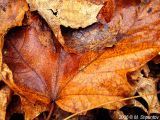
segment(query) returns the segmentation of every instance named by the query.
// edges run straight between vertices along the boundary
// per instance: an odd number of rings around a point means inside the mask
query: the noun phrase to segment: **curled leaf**
[[[62,0],[64,1],[58,0],[51,1],[47,0],[40,0],[42,1],[37,0],[33,1],[34,0],[27,0],[31,8],[31,10],[38,10],[41,15],[46,19],[51,26],[52,27],[54,27],[54,25],[62,25],[67,27],[69,26],[73,28],[77,28],[81,27],[83,28],[96,22],[97,22],[97,18],[96,17],[103,5],[100,5],[94,4],[86,0]]]

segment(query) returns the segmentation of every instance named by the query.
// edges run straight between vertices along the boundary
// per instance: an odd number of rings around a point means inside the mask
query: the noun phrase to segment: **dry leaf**
[[[39,114],[45,111],[49,111],[49,106],[47,106],[41,103],[33,103],[28,100],[24,97],[21,97],[21,103],[22,109],[25,115],[25,120],[32,120],[38,116]]]
[[[65,50],[66,50],[73,53],[79,53],[89,51],[93,51],[101,50],[107,47],[111,47],[124,37],[127,36],[127,32],[133,25],[134,27],[135,22],[139,19],[137,15],[137,10],[139,13],[139,7],[140,3],[136,0],[125,1],[121,0],[116,1],[108,0],[108,1],[104,3],[106,4],[101,10],[98,16],[99,17],[99,22],[85,28],[77,29],[78,30],[62,27],[61,26],[63,38],[62,36],[61,38],[61,33],[59,30],[59,37],[57,37],[60,42],[63,46]],[[113,17],[108,17],[108,16],[112,16]],[[105,20],[105,19],[109,19],[110,20]],[[106,14],[108,15],[103,15]],[[102,18],[105,17],[107,18]]]
[[[37,0],[33,1],[34,0],[27,0],[31,8],[31,10],[38,10],[38,11],[48,23],[53,31],[56,37],[61,44],[67,51],[71,52],[75,52],[72,47],[70,48],[63,37],[61,31],[60,25],[62,25],[66,27],[77,28],[84,28],[97,22],[100,21],[103,23],[109,22],[113,16],[115,5],[113,0],[106,0],[102,1],[100,0],[93,2],[95,1],[83,0],[65,0],[63,1],[59,0],[51,1],[45,0],[41,1]],[[101,37],[96,34],[91,33],[91,32],[96,29],[89,28],[89,30],[84,31],[82,34],[85,32],[87,34],[91,34],[87,37],[93,39],[89,44],[93,44],[93,40],[95,39],[94,43],[100,43],[96,41],[104,40],[105,45],[106,46],[111,46],[115,43],[115,39],[112,43],[111,39],[103,40],[109,36],[108,34],[110,33],[105,34],[104,31],[107,31],[107,28],[103,29],[98,29],[94,32],[98,31],[103,36]],[[82,40],[80,36],[79,41],[81,42],[85,42],[86,39]],[[76,44],[76,41],[73,42]],[[98,21],[97,19],[98,16]]]
[[[3,41],[3,38],[9,28],[22,25],[23,15],[24,17],[25,11],[29,10],[28,9],[28,6],[26,2],[24,1],[26,0],[11,1],[13,0],[0,0],[0,24],[1,22],[0,31],[0,40]],[[1,48],[3,44],[4,43],[1,43]]]
[[[0,120],[5,120],[6,118],[6,114],[7,106],[11,98],[11,93],[12,93],[10,88],[7,86],[5,85],[1,88],[0,89]],[[1,86],[2,83],[0,83],[0,87]]]
[[[56,41],[56,37],[54,36],[44,20],[40,16],[35,13],[27,13],[26,26],[10,31],[5,38],[5,47],[3,53],[4,57],[3,62],[8,64],[3,64],[1,74],[4,82],[17,93],[21,95],[23,111],[24,111],[26,119],[30,120],[37,116],[42,112],[46,110],[51,103],[55,103],[64,110],[73,113],[94,108],[108,102],[117,101],[113,103],[101,106],[102,107],[110,109],[118,109],[128,103],[128,101],[124,101],[118,102],[119,99],[128,97],[134,95],[135,91],[135,87],[131,85],[126,76],[130,73],[140,68],[157,55],[160,50],[159,46],[160,44],[159,34],[160,28],[160,22],[159,15],[160,1],[154,0],[143,5],[134,0],[128,2],[120,0],[120,1],[113,3],[113,12],[115,9],[115,14],[108,14],[113,19],[103,18],[105,13],[102,11],[100,18],[101,22],[110,21],[108,24],[103,24],[97,23],[84,29],[74,31],[64,35],[65,41],[63,45],[63,38],[61,38],[61,43],[63,47]],[[154,112],[159,112],[159,105],[157,97],[148,95],[148,96],[145,95],[156,91],[153,80],[149,79],[142,79],[142,75],[141,78],[138,90],[139,94],[149,103],[149,113]],[[113,45],[117,40],[121,40],[113,47],[100,51],[85,52],[98,46],[98,51],[105,43]],[[64,49],[66,47],[73,52],[75,48],[75,53],[81,51],[85,53],[75,54],[68,53]],[[62,37],[59,24],[54,26],[57,30],[60,38]],[[95,44],[85,44],[90,40],[95,42]],[[5,115],[4,110],[7,106],[3,106],[3,119]],[[82,32],[82,37],[77,38],[80,32]],[[72,46],[67,46],[67,41],[69,45],[73,42]],[[148,76],[148,70],[144,76]],[[86,43],[81,44],[82,40]],[[107,9],[106,6],[101,9]],[[87,39],[88,32],[90,34]],[[93,1],[91,4],[95,4]],[[145,88],[144,90],[139,88]]]
[[[146,65],[144,66],[140,69],[136,71],[132,72],[130,76],[132,80],[137,81],[135,85],[135,92],[138,92],[141,97],[148,103],[148,110],[145,108],[143,104],[138,101],[134,99],[132,101],[135,107],[136,106],[142,108],[147,114],[148,112],[148,116],[151,113],[159,113],[160,111],[160,106],[157,96],[157,90],[156,86],[157,82],[156,79],[150,77],[149,74],[150,71],[149,70],[148,65]]]
[[[138,29],[130,30],[127,37],[122,40],[113,48],[109,48],[102,53],[89,52],[87,53],[77,55],[75,54],[70,54],[64,51],[55,41],[54,37],[51,32],[44,23],[40,20],[38,16],[33,15],[32,22],[29,27],[26,27],[12,33],[7,36],[6,41],[7,46],[5,50],[4,58],[4,62],[6,62],[13,72],[13,78],[5,79],[4,80],[11,88],[20,94],[33,101],[40,101],[43,103],[49,104],[51,101],[55,102],[63,109],[69,112],[77,112],[86,109],[93,108],[99,105],[107,102],[112,101],[118,100],[125,97],[133,95],[133,90],[131,86],[127,81],[126,74],[136,70],[145,64],[158,54],[160,41],[158,38],[159,34],[159,26],[158,22],[150,24],[151,25],[145,27],[143,30],[141,25]],[[103,107],[110,109],[117,109],[123,106],[127,102],[115,102],[115,103],[104,106]],[[42,44],[44,40],[48,40],[46,45]],[[141,33],[145,33],[146,37]]]
[[[107,21],[107,23],[110,22],[110,21],[113,16],[115,9],[115,1],[113,0],[105,0],[103,4],[104,4],[104,5],[100,11],[97,17],[100,22],[105,24]]]
[[[0,0],[0,24],[1,22],[0,29],[0,69],[2,66],[2,55],[1,51],[3,47],[4,37],[4,36],[11,27],[19,26],[22,25],[22,21],[25,13],[28,9],[28,6],[25,0],[20,0],[16,1],[10,0]]]
[[[1,0],[0,3],[0,20],[1,24],[0,29],[0,35],[4,35],[9,28],[16,26],[20,26],[22,23],[23,17],[25,13],[25,11],[29,10],[28,9],[28,6],[26,2],[24,1],[26,0],[11,1],[13,0]]]
[[[27,0],[28,4],[29,3],[31,10],[38,10],[38,11],[48,22],[51,26],[52,27],[54,27],[54,25],[62,25],[67,27],[69,26],[73,28],[77,28],[81,27],[83,28],[96,22],[97,22],[97,18],[96,17],[103,5],[100,5],[94,4],[86,0],[62,0],[64,1],[58,0],[51,1],[47,0]]]
[[[62,30],[62,34],[64,38],[65,42],[64,47],[66,51],[67,48],[67,51],[74,53],[80,53],[89,51],[94,50],[94,51],[101,50],[102,50],[107,47],[112,47],[116,42],[117,44],[118,39],[116,39],[116,33],[114,32],[110,32],[109,26],[106,24],[107,25],[97,24],[99,23],[95,24],[86,28],[82,29],[75,30],[63,28]]]
[[[32,120],[40,114],[41,112],[49,110],[49,106],[46,105],[41,103],[35,102],[34,104],[33,102],[29,100],[24,97],[20,96],[21,103],[20,101],[19,106],[20,106],[22,107],[17,109],[19,109],[19,112],[23,112],[25,115],[25,120]],[[8,87],[4,87],[6,88],[1,90],[1,92],[4,94],[0,94],[0,96],[1,100],[0,101],[4,101],[3,102],[2,106],[0,108],[1,108],[0,110],[2,110],[3,115],[5,115],[7,106],[9,102],[10,99],[9,99],[11,95],[10,95],[11,93],[10,91],[11,91]],[[3,79],[12,79],[12,73],[9,68],[8,68],[6,64],[3,64],[3,68],[2,71],[3,69],[2,74],[4,78],[4,76],[7,77]],[[9,93],[5,92],[7,89],[10,93]],[[12,112],[16,111],[12,108],[10,109],[13,109]],[[13,106],[16,107],[18,106]],[[11,115],[10,113],[9,115]],[[5,96],[7,97],[4,97]],[[3,97],[3,100],[2,99]]]
[[[135,99],[133,99],[132,102],[133,106],[136,107],[141,108],[144,112],[148,113],[147,107],[146,109],[145,106],[140,102]]]
[[[152,78],[140,78],[139,81],[138,90],[137,90],[138,92],[145,100],[148,104],[149,109],[147,113],[149,114],[152,113],[160,113],[160,104],[157,97],[156,82],[156,80]],[[155,93],[151,95],[147,95],[150,94],[153,93]]]

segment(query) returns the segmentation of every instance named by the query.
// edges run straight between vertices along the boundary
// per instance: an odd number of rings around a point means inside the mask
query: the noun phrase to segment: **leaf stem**
[[[54,109],[54,102],[52,102],[50,110],[48,115],[46,119],[46,120],[50,120],[51,117]]]

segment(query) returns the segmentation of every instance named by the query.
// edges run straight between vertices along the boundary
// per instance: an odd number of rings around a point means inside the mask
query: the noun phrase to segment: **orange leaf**
[[[29,10],[28,9],[28,6],[25,0],[21,0],[15,1],[10,0],[4,1],[6,0],[1,0],[0,3],[0,24],[1,22],[0,31],[0,38],[4,36],[9,28],[17,26],[20,26],[22,23],[23,17],[25,13],[25,11]]]
[[[48,104],[52,101],[57,103],[61,108],[69,112],[77,112],[85,109],[92,108],[98,105],[111,101],[115,101],[125,97],[132,96],[133,88],[127,80],[127,73],[134,71],[141,67],[149,61],[158,54],[159,50],[160,41],[159,36],[160,20],[158,19],[159,11],[155,11],[150,15],[153,17],[151,22],[150,18],[146,18],[147,15],[144,16],[138,15],[138,20],[132,26],[132,28],[127,30],[126,34],[116,46],[112,48],[108,48],[104,51],[100,52],[88,52],[81,54],[75,54],[67,53],[56,41],[50,30],[42,20],[36,15],[32,15],[30,19],[31,23],[29,26],[16,31],[12,31],[6,38],[6,45],[4,57],[4,63],[5,61],[13,72],[13,78],[3,80],[14,90],[32,101],[40,101],[43,103]],[[123,106],[127,102],[116,102],[102,107],[110,109],[117,109]],[[148,5],[152,4],[156,6],[159,5],[156,0],[155,0]]]

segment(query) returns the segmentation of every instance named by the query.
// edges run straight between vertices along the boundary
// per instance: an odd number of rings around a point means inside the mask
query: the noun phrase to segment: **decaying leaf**
[[[96,17],[103,5],[97,5],[85,0],[62,0],[64,1],[58,0],[51,1],[45,0],[40,0],[42,1],[36,0],[27,0],[28,4],[29,3],[31,10],[38,10],[38,11],[45,19],[49,24],[56,36],[62,45],[64,44],[63,36],[61,34],[60,25],[63,25],[67,27],[69,26],[73,28],[85,27],[94,23],[97,22],[97,18]]]
[[[21,103],[22,109],[25,115],[25,120],[32,120],[38,116],[39,114],[45,111],[49,111],[49,106],[47,106],[41,103],[33,103],[28,100],[24,97],[21,97]]]
[[[42,112],[45,111],[49,110],[49,106],[45,105],[46,104],[38,103],[39,102],[33,103],[33,102],[29,100],[24,97],[20,96],[20,103],[18,104],[16,104],[16,106],[11,106],[13,107],[18,107],[18,108],[18,112],[24,113],[25,115],[25,120],[32,120]],[[0,92],[0,101],[3,102],[0,107],[1,114],[0,118],[1,117],[5,119],[5,115],[7,106],[9,103],[10,98],[11,100],[10,96],[11,98],[11,91],[6,85]],[[7,77],[3,79],[12,79],[12,73],[9,68],[8,68],[6,64],[3,64],[2,74],[4,78],[4,76]],[[10,114],[7,115],[10,116],[14,113],[15,109],[14,108],[9,108],[11,109]],[[19,107],[17,106],[19,106],[21,107]]]
[[[115,47],[106,49],[106,51],[99,53],[93,52],[89,52],[82,54],[77,55],[68,53],[63,50],[56,42],[53,35],[51,33],[50,29],[46,27],[45,23],[43,23],[39,16],[32,14],[32,23],[29,27],[25,27],[17,31],[14,31],[6,37],[6,43],[7,45],[5,49],[4,60],[8,65],[13,72],[13,78],[5,79],[4,80],[11,88],[20,94],[33,101],[39,101],[48,105],[51,101],[55,102],[63,109],[70,112],[77,112],[85,109],[92,108],[96,107],[96,106],[106,102],[118,100],[125,97],[133,95],[133,89],[127,80],[126,75],[128,73],[136,70],[145,64],[154,57],[158,54],[160,42],[159,37],[159,26],[158,22],[150,24],[143,29],[142,29],[141,25],[138,29],[130,30],[128,36],[121,40]],[[127,102],[117,102],[102,107],[110,109],[117,109],[124,105]],[[40,42],[47,39],[48,44],[44,45]],[[145,36],[141,34],[145,32]]]
[[[23,17],[25,13],[28,9],[28,6],[25,0],[20,0],[16,1],[10,0],[0,0],[0,25],[1,23],[0,28],[0,69],[2,66],[2,52],[1,52],[3,47],[4,37],[4,36],[8,30],[12,27],[23,25],[22,24]],[[1,77],[0,79],[2,79]]]
[[[116,32],[110,32],[109,26],[107,24],[105,25],[99,24],[101,23],[97,23],[93,25],[83,29],[78,29],[78,30],[63,28],[62,30],[62,34],[65,41],[64,48],[66,48],[69,52],[76,53],[80,53],[89,51],[94,50],[92,51],[102,50],[107,47],[112,47],[118,40],[116,38]]]
[[[7,106],[11,98],[11,93],[12,93],[10,88],[8,86],[4,85],[3,87],[1,85],[3,83],[0,83],[0,86],[1,87],[3,88],[1,88],[0,89],[0,120],[5,120],[6,118],[6,114]]]
[[[64,1],[58,0],[51,1],[47,0],[27,0],[31,8],[31,10],[38,10],[41,15],[45,18],[52,27],[54,27],[54,25],[62,25],[67,27],[69,26],[73,28],[77,28],[81,27],[83,28],[96,22],[97,22],[97,18],[96,17],[103,5],[100,5],[94,4],[86,0],[62,0]]]
[[[11,1],[13,0],[0,0],[0,24],[1,22],[0,29],[0,40],[3,41],[3,38],[9,28],[22,25],[23,15],[24,17],[25,11],[27,11],[28,10],[28,6],[25,0]],[[2,48],[3,43],[0,44],[1,48]]]
[[[37,0],[33,1],[34,0],[27,0],[31,8],[31,10],[38,10],[38,11],[44,18],[48,23],[53,31],[56,37],[63,47],[70,52],[75,52],[72,47],[65,43],[67,40],[64,39],[62,35],[60,25],[62,25],[66,27],[77,28],[84,28],[97,22],[100,21],[105,24],[105,23],[110,21],[113,16],[115,7],[114,1],[112,0],[106,0],[102,1],[100,0],[93,2],[95,1],[83,0],[63,0],[65,1],[57,0],[51,1],[45,0],[41,1]],[[80,35],[77,41],[80,42],[85,43],[87,44],[86,40],[90,41],[86,39],[92,39],[90,43],[91,44],[97,43],[98,44],[100,42],[96,42],[103,39],[106,46],[111,46],[115,43],[115,39],[112,43],[112,40],[107,38],[108,34],[106,37],[104,31],[107,31],[107,27],[105,25],[106,29],[99,29],[98,27],[94,28],[95,27],[90,28],[82,33],[78,34],[82,34],[86,33],[87,37],[89,38],[82,40]],[[92,35],[93,30],[98,31],[102,36],[95,34],[93,33]],[[76,40],[76,38],[77,34],[74,39]],[[73,42],[76,44],[76,41]]]
[[[31,10],[36,10],[39,12],[32,12],[28,11],[25,18],[23,19],[24,14],[28,10],[28,6],[26,2],[22,0],[16,1],[2,1],[0,11],[0,22],[2,21],[0,28],[0,38],[1,42],[0,50],[3,46],[3,39],[5,34],[5,42],[3,50],[3,63],[1,66],[1,72],[0,77],[16,94],[20,95],[21,101],[16,102],[21,106],[11,110],[15,110],[25,115],[25,120],[30,120],[40,115],[40,113],[49,109],[51,105],[57,105],[67,112],[76,113],[99,107],[106,108],[112,110],[117,110],[131,101],[119,101],[117,100],[132,96],[137,92],[148,102],[149,111],[137,101],[133,101],[135,106],[142,107],[148,114],[153,113],[159,113],[160,109],[159,103],[156,94],[156,83],[155,79],[149,77],[149,70],[146,63],[154,58],[160,52],[160,21],[159,17],[160,11],[160,0],[154,0],[147,2],[142,2],[139,0],[117,0],[60,0],[56,1],[42,0],[27,0],[30,6]],[[11,106],[7,108],[8,102],[11,96],[11,90],[6,86],[1,89],[0,85],[0,119],[5,119],[6,112]],[[11,27],[22,26],[22,20],[23,20],[23,27],[13,29],[6,33]],[[115,115],[124,115],[120,111],[116,111]],[[138,80],[137,86],[132,84]],[[132,72],[131,79],[127,79]],[[1,58],[0,65],[2,62],[2,56]],[[45,23],[48,22],[49,26]],[[143,69],[143,75],[141,72]],[[106,104],[108,102],[111,104]]]
[[[160,111],[160,104],[157,97],[156,82],[154,79],[150,78],[141,78],[139,81],[139,86],[138,93],[145,99],[148,104],[148,109],[149,107],[148,114],[153,113],[159,113]],[[149,93],[154,93],[156,94],[148,95],[146,94],[151,94]]]
[[[124,37],[127,36],[127,32],[135,25],[138,20],[139,22],[139,17],[137,16],[137,12],[139,13],[143,12],[139,10],[140,6],[140,2],[136,0],[132,0],[128,1],[120,0],[114,2],[112,0],[105,2],[106,6],[103,7],[99,14],[100,18],[99,22],[85,28],[77,29],[77,30],[64,27],[61,27],[63,37],[57,37],[60,42],[66,50],[70,52],[75,53],[90,51],[94,51],[101,50],[107,47],[111,47]],[[109,20],[104,20],[103,16],[104,16],[111,19]],[[102,15],[105,14],[105,10],[107,15]],[[106,11],[110,10],[110,13]],[[107,17],[108,15],[113,17]],[[143,18],[144,21],[147,18]],[[109,15],[113,13],[115,14],[111,15]],[[111,9],[107,9],[108,8],[109,8]],[[142,24],[141,27],[143,26]]]
[[[146,65],[144,66],[140,69],[134,72],[132,72],[132,74],[130,76],[132,80],[136,81],[135,88],[135,92],[136,92],[146,101],[148,105],[148,109],[140,102],[134,99],[132,101],[135,107],[136,106],[142,108],[149,116],[152,113],[159,113],[160,111],[160,106],[157,96],[157,91],[156,87],[157,85],[157,81],[156,79],[149,76],[149,71],[150,73],[148,66]]]
[[[16,26],[18,26],[22,25],[23,15],[24,17],[25,11],[29,10],[28,9],[28,6],[26,2],[24,1],[26,0],[20,0],[16,1],[10,0],[1,0],[0,3],[0,24],[1,22],[0,31],[0,36],[4,36],[9,28]]]

